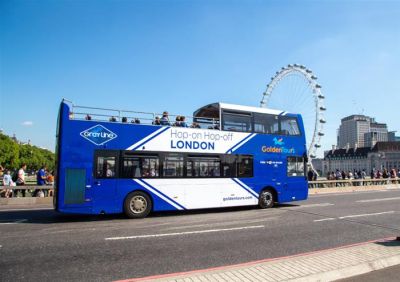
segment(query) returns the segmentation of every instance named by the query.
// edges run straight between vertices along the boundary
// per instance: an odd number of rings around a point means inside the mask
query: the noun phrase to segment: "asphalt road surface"
[[[107,281],[186,271],[234,264],[269,258],[279,257],[326,249],[361,242],[400,235],[400,190],[320,195],[312,196],[306,201],[278,206],[272,209],[261,210],[252,207],[152,214],[149,218],[137,220],[125,219],[122,215],[102,216],[61,215],[51,210],[41,210],[0,211],[0,281],[30,280],[35,281]]]

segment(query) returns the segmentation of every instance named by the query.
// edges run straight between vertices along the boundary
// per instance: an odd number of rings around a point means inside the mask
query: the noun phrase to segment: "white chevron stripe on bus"
[[[160,128],[154,132],[142,139],[137,142],[126,149],[127,150],[131,150],[139,145],[144,142],[145,142],[151,138],[156,135],[161,131],[165,129],[165,127],[162,127]]]
[[[179,210],[183,210],[184,209],[173,202],[169,199],[164,196],[160,193],[145,183],[138,181],[140,180],[134,179],[133,180],[139,185],[144,187],[165,201]]]

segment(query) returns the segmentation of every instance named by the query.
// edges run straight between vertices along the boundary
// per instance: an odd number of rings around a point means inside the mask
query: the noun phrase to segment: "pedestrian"
[[[3,186],[6,187],[5,190],[5,198],[11,198],[13,193],[12,188],[10,187],[15,186],[15,184],[12,180],[9,169],[8,171],[7,169],[6,173],[3,178]]]
[[[47,181],[46,172],[46,167],[44,164],[37,173],[37,184],[38,186],[42,186],[46,185],[46,179]],[[37,189],[39,190],[35,190],[32,196],[35,197],[39,195],[37,194],[43,194],[44,196],[44,193],[42,189]]]
[[[25,163],[23,163],[17,173],[17,178],[15,182],[16,184],[16,186],[24,186],[25,184],[25,173],[26,167],[27,167]],[[21,191],[22,196],[25,197],[26,195],[26,190],[24,189],[16,189],[15,195],[18,197],[18,192]]]
[[[309,169],[307,175],[307,180],[309,181],[313,181],[313,178],[314,174],[312,170],[313,169]]]

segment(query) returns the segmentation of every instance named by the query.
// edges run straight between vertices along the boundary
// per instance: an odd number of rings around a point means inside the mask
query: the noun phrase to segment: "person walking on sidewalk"
[[[42,186],[46,185],[46,179],[47,181],[46,172],[46,166],[43,165],[37,173],[37,184],[38,186]],[[35,190],[32,196],[35,197],[38,195],[45,195],[43,190],[39,189],[41,190]]]
[[[12,190],[12,186],[14,186],[15,185],[10,174],[10,171],[8,170],[7,169],[6,173],[3,178],[3,185],[5,188],[5,195],[4,193],[5,198],[11,198],[13,193]]]
[[[15,180],[17,186],[24,186],[25,184],[25,175],[26,165],[27,164],[23,163],[18,171],[17,177],[16,182]],[[27,196],[26,195],[26,190],[24,189],[16,189],[15,195],[17,196],[18,195],[18,191],[21,191],[23,197]]]

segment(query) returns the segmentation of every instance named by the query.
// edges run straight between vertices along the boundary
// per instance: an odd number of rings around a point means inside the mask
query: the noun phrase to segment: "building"
[[[376,122],[372,119],[371,123],[370,124],[370,130],[369,132],[364,134],[364,146],[367,147],[373,147],[378,142],[384,142],[389,141],[389,134],[388,129],[386,124],[382,123],[378,123]]]
[[[381,170],[394,168],[399,170],[400,166],[400,142],[376,142],[376,144],[372,147],[338,149],[332,148],[332,150],[326,152],[323,162],[322,169],[322,175],[325,176],[329,172],[338,170],[343,171],[365,170],[369,176],[369,174],[372,169]]]
[[[363,115],[352,115],[342,119],[338,130],[337,145],[338,148],[353,148],[368,147],[372,147],[378,142],[383,142],[388,141],[388,132],[387,125],[383,123],[377,123],[373,118]]]
[[[388,132],[388,141],[392,142],[397,141],[395,142],[400,141],[400,136],[397,136],[395,135],[396,131],[392,131]]]

